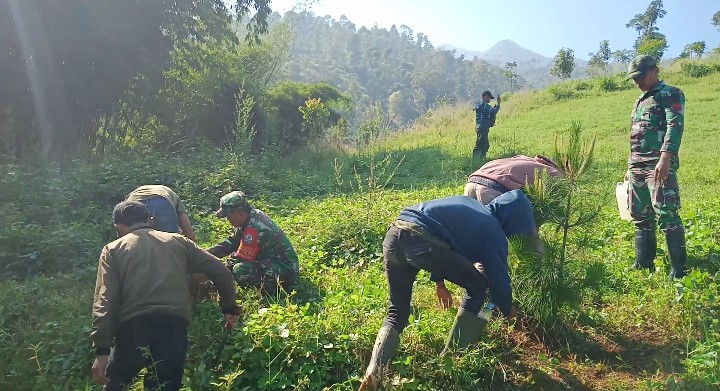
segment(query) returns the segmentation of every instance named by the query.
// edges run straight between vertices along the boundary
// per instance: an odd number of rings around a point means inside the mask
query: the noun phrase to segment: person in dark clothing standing
[[[481,96],[481,101],[474,108],[476,116],[476,131],[477,137],[475,146],[472,155],[484,158],[489,150],[489,131],[490,127],[494,126],[497,113],[500,109],[501,98],[498,96],[496,105],[492,107],[489,103],[491,99],[495,99],[490,91],[484,91]]]
[[[466,294],[447,339],[445,349],[457,348],[461,349],[478,340],[486,321],[478,315],[485,301],[489,289],[493,302],[507,318],[515,317],[516,311],[513,305],[508,264],[508,236],[528,234],[536,231],[531,203],[521,190],[513,190],[498,197],[486,206],[476,200],[466,196],[455,196],[433,200],[404,209],[387,232],[383,245],[386,273],[390,294],[390,304],[388,314],[376,338],[371,360],[367,368],[360,390],[376,390],[381,377],[381,369],[394,357],[400,341],[399,336],[407,325],[410,313],[413,284],[419,271],[423,269],[431,273],[431,280],[438,282],[446,280],[465,288]]]
[[[93,306],[91,340],[97,354],[91,372],[93,380],[105,386],[104,390],[117,391],[126,389],[143,368],[149,369],[144,378],[145,389],[180,390],[187,351],[187,329],[192,313],[192,302],[187,280],[188,272],[203,273],[212,279],[219,292],[221,310],[225,314],[226,328],[234,327],[240,312],[236,302],[236,286],[232,275],[219,259],[201,249],[191,240],[178,234],[155,230],[150,226],[151,220],[146,205],[136,201],[123,201],[114,208],[113,219],[119,238],[105,246],[100,255]]]

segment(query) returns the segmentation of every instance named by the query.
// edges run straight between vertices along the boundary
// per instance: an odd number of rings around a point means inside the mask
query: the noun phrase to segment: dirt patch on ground
[[[685,346],[666,331],[651,324],[636,328],[610,332],[592,329],[567,326],[548,330],[531,321],[525,321],[517,324],[506,336],[509,353],[503,356],[500,364],[504,379],[499,379],[491,386],[494,390],[632,390],[640,388],[649,381],[656,384],[664,384],[668,377],[682,371],[681,361]]]

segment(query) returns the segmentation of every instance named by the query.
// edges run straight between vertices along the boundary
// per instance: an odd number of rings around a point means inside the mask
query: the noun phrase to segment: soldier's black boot
[[[645,269],[654,270],[654,260],[656,256],[657,244],[657,240],[654,229],[650,230],[638,229],[635,234],[635,263],[633,264],[633,268],[638,269]]]
[[[686,272],[686,268],[687,254],[684,228],[681,226],[677,226],[669,229],[665,232],[666,242],[668,249],[668,256],[671,266],[670,277],[675,278],[682,278]]]

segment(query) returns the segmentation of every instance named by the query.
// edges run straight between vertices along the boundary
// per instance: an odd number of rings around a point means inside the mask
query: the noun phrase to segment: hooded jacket
[[[507,237],[515,235],[531,233],[535,230],[535,226],[531,202],[519,189],[502,194],[485,207],[481,202],[466,196],[453,196],[421,203],[403,210],[398,219],[419,225],[427,232],[448,244],[451,249],[461,254],[471,263],[480,262],[483,266],[489,282],[489,286],[494,304],[498,306],[505,315],[509,314],[512,306],[512,294],[507,260],[508,254],[508,246]]]

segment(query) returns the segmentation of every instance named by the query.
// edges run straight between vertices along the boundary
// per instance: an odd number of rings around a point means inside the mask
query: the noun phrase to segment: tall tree
[[[705,53],[706,45],[705,41],[699,41],[686,45],[679,57],[681,58],[694,57],[700,58]]]
[[[199,42],[214,41],[234,42],[238,40],[229,27],[233,12],[240,17],[254,10],[254,15],[247,22],[248,39],[255,42],[267,27],[266,18],[270,11],[269,0],[238,0],[231,2],[219,0],[100,1],[90,0],[67,0],[60,2],[40,0],[7,0],[0,3],[0,69],[9,88],[0,88],[0,123],[14,122],[13,129],[1,129],[0,139],[23,140],[32,147],[40,147],[42,157],[57,158],[74,155],[94,144],[101,118],[112,113],[125,91],[139,84],[161,88],[163,70],[168,68],[173,48],[191,41]],[[12,152],[17,154],[23,146],[19,142]]]
[[[517,66],[517,62],[506,62],[504,76],[508,81],[510,92],[514,91],[519,88],[517,84],[518,73],[516,72]]]
[[[717,11],[713,16],[711,20],[711,22],[719,31],[720,29],[720,11]]]
[[[643,14],[636,14],[626,25],[626,27],[635,29],[638,33],[638,37],[635,42],[634,48],[638,54],[644,54],[651,55],[659,61],[662,56],[667,49],[667,41],[664,35],[658,32],[657,22],[668,13],[663,9],[663,5],[662,0],[652,0]]]
[[[588,63],[588,73],[593,74],[598,73],[607,74],[607,69],[608,63],[612,57],[612,53],[610,49],[608,40],[604,40],[600,42],[600,46],[598,52],[593,54],[592,52],[590,55],[591,57]]]
[[[654,32],[646,36],[640,37],[636,43],[636,53],[639,55],[649,55],[659,62],[668,48],[667,41],[664,35],[658,32]]]
[[[620,63],[626,66],[632,61],[634,54],[633,50],[627,49],[621,49],[623,50],[618,50],[613,52],[612,54],[612,58],[614,62]]]
[[[554,58],[553,64],[550,70],[551,74],[564,80],[570,78],[575,66],[575,62],[574,51],[571,49],[561,48],[558,52]]]

